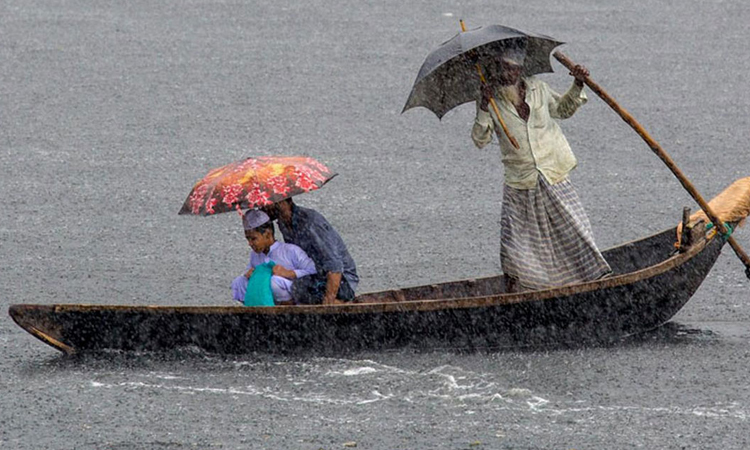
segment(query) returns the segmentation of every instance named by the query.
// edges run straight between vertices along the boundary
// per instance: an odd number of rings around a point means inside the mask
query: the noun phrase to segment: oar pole
[[[685,189],[698,204],[712,222],[720,234],[725,235],[729,232],[724,224],[711,209],[708,204],[667,153],[636,120],[632,115],[623,108],[602,88],[589,77],[585,77],[584,83],[617,113],[625,122],[629,124],[648,145],[657,156],[661,159],[677,178]],[[747,275],[750,279],[750,259],[733,237],[729,235],[728,242],[745,266]],[[572,71],[576,64],[560,51],[555,51],[553,56],[567,68]]]
[[[508,129],[505,123],[500,114],[499,109],[495,101],[494,97],[491,96],[489,100],[491,107],[492,107],[504,133],[507,137],[512,145],[517,149],[520,148],[518,143],[516,139],[510,134]],[[480,82],[484,85],[488,84],[484,76],[480,65],[477,62],[476,69],[480,79]],[[462,32],[466,32],[466,27],[464,21],[460,20]],[[498,138],[500,138],[500,134],[498,130]]]

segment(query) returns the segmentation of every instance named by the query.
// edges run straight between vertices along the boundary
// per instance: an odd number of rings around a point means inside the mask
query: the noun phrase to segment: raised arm
[[[589,71],[584,66],[578,65],[569,73],[574,77],[574,82],[568,91],[563,96],[550,89],[550,99],[549,108],[550,114],[553,118],[564,119],[571,117],[576,112],[578,108],[586,103],[588,99],[583,89],[584,85],[583,80],[589,75]]]
[[[491,89],[483,85],[480,98],[476,102],[477,113],[472,130],[472,140],[479,149],[483,148],[492,141],[492,134],[494,130],[494,122],[489,110],[489,99],[491,95]]]

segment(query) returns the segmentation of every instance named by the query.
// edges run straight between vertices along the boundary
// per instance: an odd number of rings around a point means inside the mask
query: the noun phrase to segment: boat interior
[[[496,276],[456,281],[361,294],[354,299],[355,303],[376,303],[401,302],[418,300],[443,299],[488,296],[506,294],[506,284],[503,274]],[[674,227],[654,235],[607,249],[601,253],[610,265],[613,271],[612,277],[629,273],[658,264],[679,253],[675,246],[677,232]]]
[[[691,215],[690,208],[683,208],[682,219],[677,226],[653,235],[604,250],[602,254],[613,270],[612,276],[616,277],[654,266],[688,249],[694,244],[706,239],[708,218],[701,209]],[[355,303],[368,303],[401,302],[418,300],[445,299],[488,296],[507,294],[504,276],[500,275],[491,277],[464,280],[361,294],[354,299]],[[710,207],[721,221],[730,224],[734,227],[740,226],[750,214],[750,177],[744,177],[734,182],[708,203]]]

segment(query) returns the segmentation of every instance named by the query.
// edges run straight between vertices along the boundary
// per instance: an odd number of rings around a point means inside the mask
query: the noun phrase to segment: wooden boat
[[[363,294],[352,303],[341,305],[254,307],[113,306],[68,304],[44,305],[23,304],[10,306],[10,315],[17,324],[42,341],[66,353],[108,350],[167,350],[182,346],[196,346],[210,352],[233,353],[256,352],[338,352],[369,348],[387,348],[409,346],[489,347],[556,342],[605,342],[653,329],[667,322],[684,306],[701,284],[720,254],[725,242],[723,237],[707,231],[705,224],[697,214],[689,218],[685,214],[683,230],[672,228],[637,241],[626,243],[603,252],[615,273],[610,278],[551,289],[505,294],[503,275]],[[710,204],[722,212],[721,218],[735,224],[750,213],[750,177],[736,182]],[[735,186],[741,181],[745,183],[740,194]],[[678,249],[674,244],[679,235],[681,239]]]

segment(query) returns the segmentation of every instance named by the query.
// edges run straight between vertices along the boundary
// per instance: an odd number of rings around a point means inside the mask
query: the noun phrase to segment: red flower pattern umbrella
[[[256,208],[272,204],[298,194],[318,189],[336,175],[326,166],[310,157],[292,157],[268,156],[242,160],[212,170],[194,186],[179,213],[207,216],[239,209]]]

